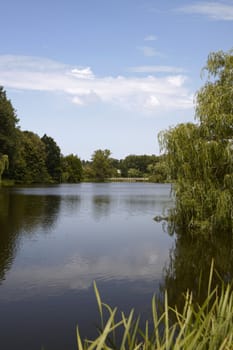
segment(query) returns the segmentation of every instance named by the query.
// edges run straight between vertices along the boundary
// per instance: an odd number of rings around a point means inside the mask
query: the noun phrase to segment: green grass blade
[[[93,283],[95,295],[97,300],[97,303],[101,319],[101,326],[103,329],[104,325],[103,314],[102,303],[98,289],[95,280]]]

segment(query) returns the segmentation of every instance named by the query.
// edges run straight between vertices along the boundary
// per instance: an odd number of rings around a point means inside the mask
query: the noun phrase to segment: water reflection
[[[0,233],[0,280],[4,279],[5,274],[8,268],[9,269],[16,254],[16,251],[19,243],[19,239],[22,234],[32,235],[38,228],[45,233],[52,229],[58,215],[60,204],[60,197],[50,196],[43,196],[39,197],[16,194],[8,190],[1,189],[0,194],[0,226],[1,230]]]
[[[114,207],[114,202],[110,195],[94,195],[93,198],[92,203],[92,207],[94,216],[97,220],[108,215],[112,209],[113,205]]]
[[[21,188],[1,191],[0,214],[1,235],[0,240],[0,268],[2,280],[0,288],[0,338],[5,350],[16,348],[21,349],[40,349],[43,343],[47,349],[75,349],[75,328],[78,322],[83,336],[92,336],[97,317],[97,311],[93,288],[93,280],[96,280],[104,301],[125,311],[133,307],[145,315],[150,309],[151,296],[158,290],[163,278],[163,268],[167,262],[174,238],[163,232],[161,223],[157,223],[152,219],[156,215],[162,215],[171,205],[169,185],[139,184],[79,184],[77,185],[65,185],[40,188]],[[28,333],[34,336],[28,339]]]
[[[127,312],[132,306],[146,318],[150,313],[152,295],[168,289],[170,303],[181,307],[183,300],[182,294],[188,288],[193,291],[194,299],[201,300],[206,292],[211,259],[214,258],[216,268],[224,280],[229,281],[233,278],[233,245],[231,237],[219,237],[191,239],[184,235],[170,236],[164,232],[167,223],[153,221],[153,216],[166,214],[172,204],[169,185],[139,184],[78,184],[46,187],[42,188],[21,188],[9,190],[0,189],[0,283],[0,331],[1,345],[5,349],[40,349],[43,343],[46,349],[76,349],[75,340],[75,328],[78,322],[83,336],[91,336],[97,316],[97,311],[92,284],[96,280],[104,301]],[[198,282],[201,273],[203,283]]]
[[[5,282],[0,291],[0,299],[18,300],[37,295],[61,295],[66,290],[79,290],[86,289],[92,286],[93,280],[106,281],[139,281],[150,282],[161,279],[163,267],[167,259],[169,248],[173,239],[162,232],[161,225],[154,222],[153,217],[156,212],[162,213],[169,204],[168,191],[164,191],[164,185],[160,189],[152,185],[147,187],[135,186],[130,187],[119,185],[110,186],[96,185],[91,187],[88,183],[87,186],[71,186],[44,188],[24,188],[1,192],[1,207],[2,211],[0,215],[2,234],[9,246],[5,247],[3,239],[0,250],[2,278],[6,268],[15,256],[17,243],[21,237],[21,249],[13,266]],[[159,199],[151,193],[153,190]],[[49,237],[44,236],[49,231]]]
[[[62,200],[63,206],[64,204],[67,209],[67,211],[73,214],[74,213],[78,213],[80,211],[81,201],[81,197],[78,195],[72,195],[74,196],[69,195],[68,196],[62,197]]]
[[[170,253],[170,261],[165,270],[165,281],[162,289],[167,289],[169,297],[170,303],[179,307],[183,307],[184,299],[183,295],[188,288],[193,294],[194,301],[202,302],[206,298],[208,287],[210,268],[212,259],[214,259],[214,265],[217,273],[214,273],[213,282],[213,286],[220,284],[219,275],[224,282],[231,282],[233,279],[233,244],[232,235],[220,235],[217,237],[210,237],[206,238],[202,236],[190,238],[184,234],[177,236],[175,244]]]

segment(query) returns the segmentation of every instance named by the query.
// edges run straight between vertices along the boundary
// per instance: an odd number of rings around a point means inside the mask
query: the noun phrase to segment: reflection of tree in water
[[[93,212],[96,219],[99,219],[108,215],[110,210],[110,206],[113,204],[111,196],[107,195],[97,195],[93,196],[93,202],[92,200],[93,206]]]
[[[62,202],[67,210],[70,214],[74,213],[78,213],[80,209],[81,203],[81,197],[77,195],[68,195],[63,197],[62,198]]]
[[[221,282],[218,273],[224,282],[230,282],[233,278],[233,243],[231,235],[228,236],[212,237],[208,239],[201,236],[195,238],[191,238],[184,235],[177,236],[175,247],[171,250],[169,265],[165,270],[165,280],[162,289],[167,289],[170,305],[177,305],[178,308],[183,306],[184,300],[184,294],[187,289],[192,291],[194,301],[202,302],[206,298],[208,286],[210,269],[212,259],[214,259],[214,265],[217,272],[214,274],[213,281],[213,286]]]
[[[19,238],[21,233],[31,233],[40,227],[44,230],[50,229],[56,220],[60,205],[60,196],[27,196],[13,193],[7,190],[1,189],[0,194],[0,280],[4,279],[5,272],[9,269],[12,262],[15,256]]]
[[[149,210],[150,212],[152,207],[153,209],[156,214],[162,212],[163,214],[165,213],[167,208],[170,203],[168,200],[164,202],[163,198],[156,198],[151,196],[151,198],[147,196],[146,198],[142,195],[143,196],[139,196],[135,195],[136,196],[130,196],[130,198],[126,198],[125,201],[127,208],[132,212],[136,212],[141,213],[142,211],[146,211]]]

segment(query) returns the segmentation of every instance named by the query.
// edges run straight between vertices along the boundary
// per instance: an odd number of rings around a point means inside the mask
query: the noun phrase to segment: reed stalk
[[[152,325],[147,320],[144,327],[140,326],[139,317],[134,317],[134,310],[131,310],[128,316],[121,312],[120,320],[116,308],[112,309],[110,306],[103,303],[95,283],[94,288],[100,313],[101,323],[101,330],[99,336],[93,340],[82,340],[77,327],[77,336],[78,350],[111,350],[181,350],[233,350],[233,293],[231,284],[224,285],[222,281],[221,286],[211,287],[214,267],[212,262],[209,278],[209,282],[206,299],[201,305],[193,303],[192,292],[187,290],[185,296],[185,303],[183,308],[180,312],[176,307],[169,306],[166,291],[164,299],[164,310],[161,314],[159,311],[155,296],[152,298]],[[105,310],[109,314],[105,322],[103,316]]]

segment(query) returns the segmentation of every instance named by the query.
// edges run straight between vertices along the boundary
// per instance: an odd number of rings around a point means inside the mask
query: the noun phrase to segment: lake
[[[171,263],[175,264],[171,257],[175,248],[175,236],[167,235],[165,222],[156,222],[152,219],[157,215],[165,215],[173,203],[171,196],[171,184],[133,183],[82,183],[74,185],[62,185],[43,187],[17,187],[8,189],[4,188],[0,189],[0,347],[5,350],[42,350],[76,350],[76,327],[78,323],[82,337],[92,337],[96,335],[96,328],[99,324],[99,316],[92,281],[96,281],[103,301],[126,312],[133,308],[144,318],[149,317],[153,293],[160,295],[166,284],[172,283]]]

